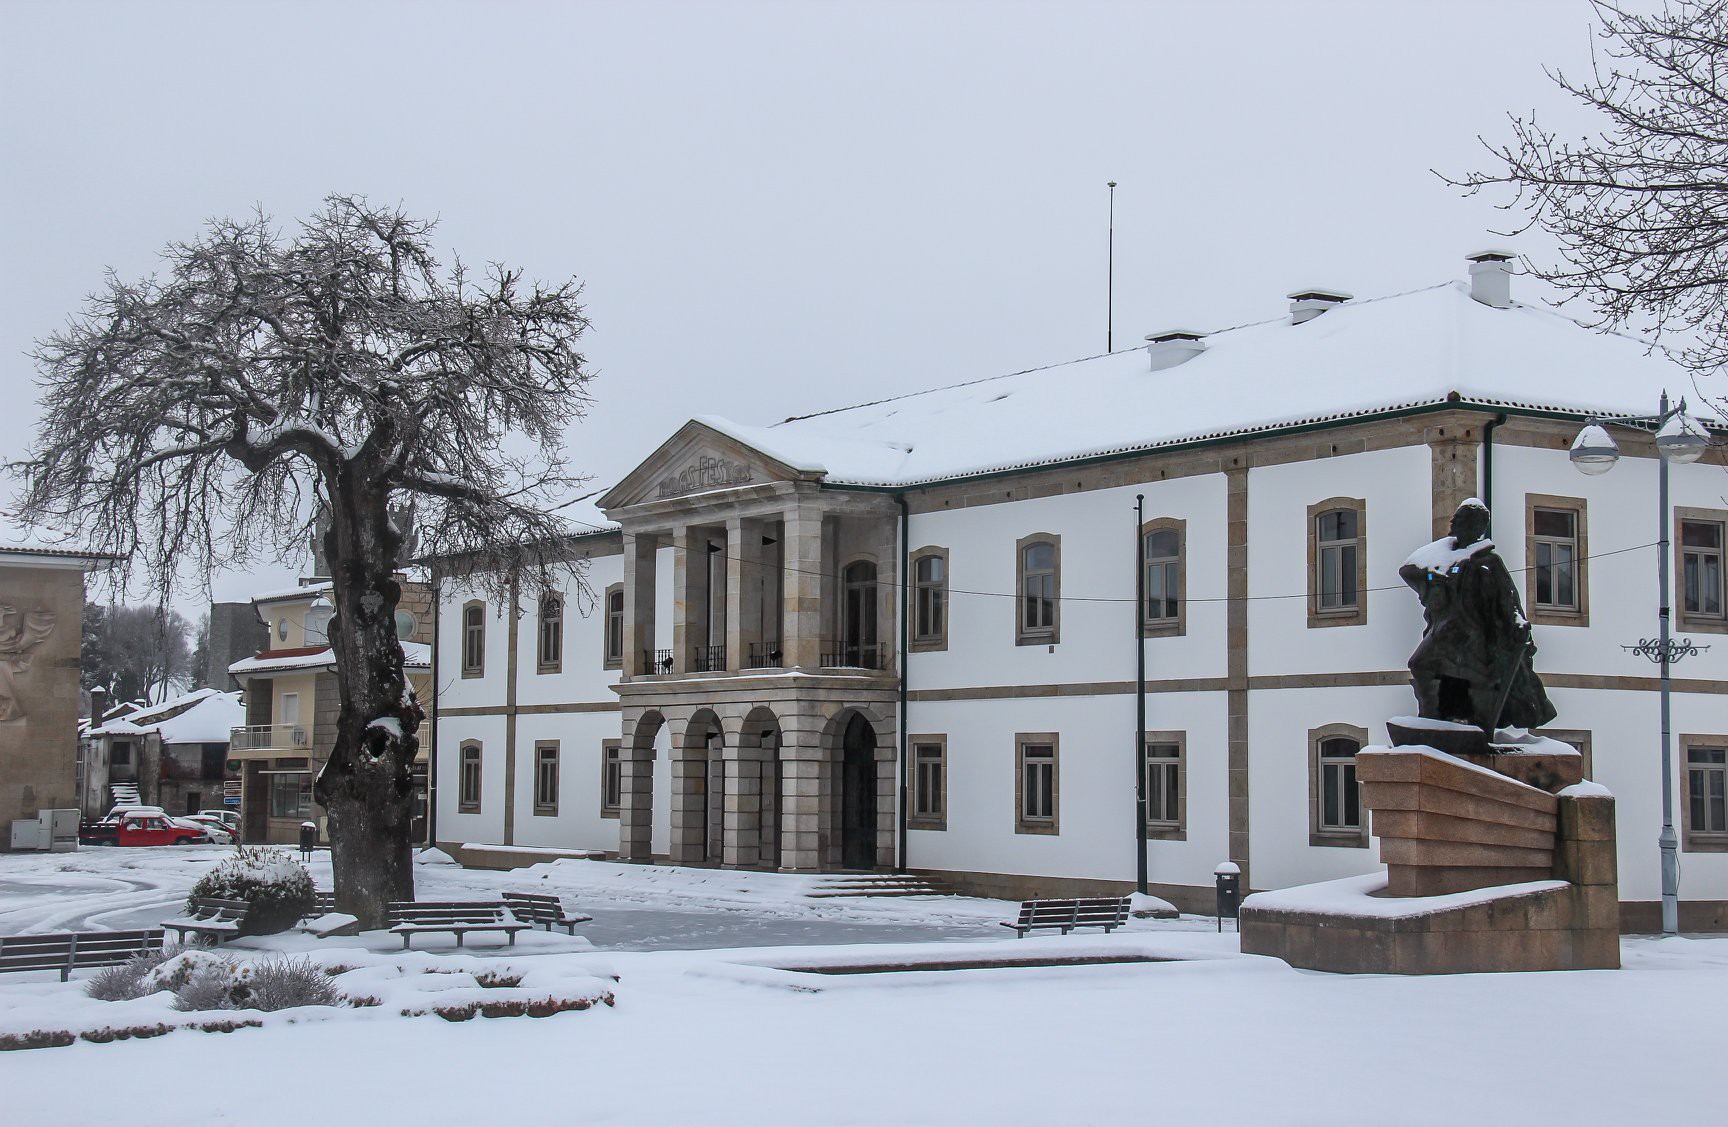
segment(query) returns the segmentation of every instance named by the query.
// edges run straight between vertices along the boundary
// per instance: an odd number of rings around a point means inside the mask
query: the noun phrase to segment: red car
[[[115,844],[125,846],[193,844],[207,839],[207,835],[202,831],[177,822],[161,813],[134,811],[122,816],[116,829]]]

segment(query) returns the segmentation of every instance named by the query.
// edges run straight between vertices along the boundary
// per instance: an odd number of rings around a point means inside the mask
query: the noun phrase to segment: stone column
[[[821,870],[820,841],[822,759],[820,715],[781,717],[781,792],[779,800],[780,868],[787,872],[815,872]]]
[[[723,812],[723,864],[732,868],[753,868],[760,863],[760,844],[761,776],[754,749],[739,747],[734,740],[724,753],[725,797]]]
[[[650,533],[624,536],[624,603],[623,672],[625,677],[634,677],[657,672],[649,667],[655,643],[655,611],[657,580],[657,555],[658,537]]]
[[[819,667],[823,640],[823,620],[822,581],[827,561],[823,536],[823,522],[820,512],[809,507],[799,506],[788,511],[784,518],[783,627],[784,664],[786,668],[814,669]]]
[[[674,747],[671,767],[670,824],[670,859],[675,864],[697,864],[707,859],[706,780],[706,759],[682,747]]]
[[[761,597],[762,525],[760,521],[734,517],[727,521],[726,647],[728,670],[748,669],[749,645],[760,641]]]
[[[653,770],[653,748],[636,748],[633,740],[623,747],[620,754],[621,789],[619,857],[622,861],[648,862],[652,859],[651,842]]]
[[[708,536],[688,526],[679,526],[673,532],[674,558],[674,670],[679,673],[692,673],[695,646],[706,643],[708,610],[706,585],[708,572]]]

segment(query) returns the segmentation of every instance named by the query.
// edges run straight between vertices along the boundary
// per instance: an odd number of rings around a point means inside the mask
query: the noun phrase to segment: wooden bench
[[[549,932],[556,926],[564,926],[569,934],[574,935],[574,925],[592,921],[592,916],[580,914],[568,915],[564,911],[560,900],[557,896],[506,891],[503,895],[505,904],[518,919],[541,925]]]
[[[68,981],[71,970],[90,967],[102,967],[123,964],[138,955],[163,949],[165,932],[159,928],[143,930],[0,936],[0,972],[43,970],[58,970],[62,981]]]
[[[462,947],[466,933],[491,931],[504,932],[513,946],[516,932],[532,929],[530,924],[520,922],[502,901],[482,902],[391,902],[388,907],[391,933],[401,935],[406,950],[410,945],[413,935],[426,932],[447,932],[455,935],[458,947]]]
[[[1080,927],[1101,927],[1107,933],[1126,923],[1129,917],[1130,898],[1126,897],[1097,897],[1053,900],[1030,900],[1022,903],[1018,919],[1014,922],[1004,922],[1000,925],[1016,930],[1018,937],[1024,937],[1030,930],[1059,929],[1063,935]]]
[[[192,899],[189,912],[183,916],[163,922],[162,926],[177,933],[182,943],[188,932],[217,946],[225,939],[238,936],[250,906],[246,901],[200,897]]]
[[[314,919],[337,911],[335,892],[318,890],[314,894],[312,906],[300,916],[301,920]]]

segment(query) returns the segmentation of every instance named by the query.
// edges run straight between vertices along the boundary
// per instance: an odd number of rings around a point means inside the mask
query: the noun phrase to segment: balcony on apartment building
[[[267,724],[232,728],[230,746],[232,752],[305,752],[312,748],[310,727],[299,724]]]

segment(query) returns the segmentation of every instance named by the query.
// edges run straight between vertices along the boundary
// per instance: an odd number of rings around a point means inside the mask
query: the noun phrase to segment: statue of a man
[[[1490,735],[1500,725],[1535,729],[1557,715],[1532,667],[1531,625],[1524,616],[1515,583],[1487,535],[1490,512],[1480,500],[1471,497],[1458,507],[1450,523],[1450,533],[1413,553],[1398,574],[1421,598],[1426,625],[1424,636],[1409,661],[1421,717],[1476,725]]]

